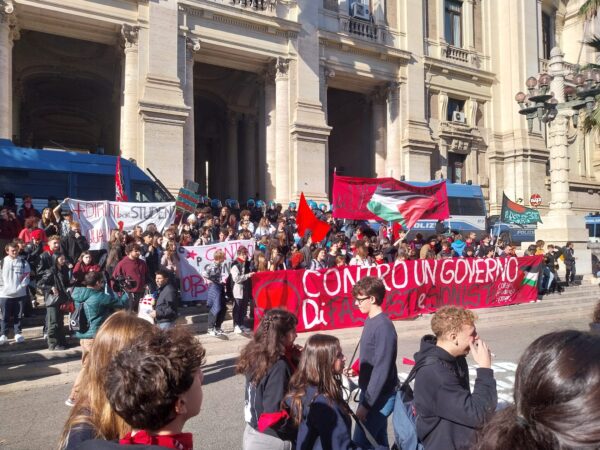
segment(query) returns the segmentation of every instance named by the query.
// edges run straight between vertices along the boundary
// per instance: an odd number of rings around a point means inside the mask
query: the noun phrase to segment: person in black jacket
[[[52,267],[43,273],[38,285],[44,291],[44,299],[46,306],[46,325],[48,337],[48,346],[49,350],[65,350],[66,346],[66,342],[64,326],[64,312],[60,310],[60,305],[68,301],[67,287],[69,286],[69,271],[65,256],[55,252],[52,256]]]
[[[178,315],[177,311],[178,303],[178,294],[176,288],[169,282],[170,278],[168,270],[163,269],[156,270],[155,280],[157,288],[157,296],[155,309],[151,312],[151,316],[155,318],[157,324],[160,328],[165,330],[174,327]]]
[[[469,310],[454,306],[446,306],[439,309],[432,318],[431,327],[435,335],[427,335],[422,338],[420,349],[415,355],[416,364],[425,360],[425,365],[416,373],[414,392],[414,404],[418,416],[417,425],[417,433],[426,450],[449,450],[469,448],[475,431],[483,426],[484,422],[494,411],[497,405],[497,397],[496,384],[491,367],[491,354],[486,344],[479,338],[474,324],[476,316]],[[479,367],[473,392],[470,391],[468,366],[465,357],[470,352]]]
[[[60,241],[61,251],[65,256],[70,264],[74,265],[78,260],[81,253],[88,250],[90,246],[85,237],[81,233],[81,225],[77,222],[70,222],[70,229],[66,236],[63,236]]]

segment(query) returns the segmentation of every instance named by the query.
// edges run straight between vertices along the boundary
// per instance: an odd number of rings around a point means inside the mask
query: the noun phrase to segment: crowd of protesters
[[[179,277],[179,246],[206,245],[240,239],[254,239],[256,247],[251,259],[249,249],[241,248],[234,262],[226,262],[222,252],[216,252],[214,261],[202,273],[208,284],[209,334],[216,336],[224,334],[222,327],[228,301],[233,302],[234,332],[244,333],[249,331],[245,321],[251,299],[251,277],[255,272],[303,269],[319,269],[349,265],[368,266],[413,259],[516,257],[515,245],[489,235],[478,236],[473,231],[464,236],[455,231],[445,229],[440,221],[436,227],[437,233],[425,237],[419,232],[409,239],[400,227],[336,219],[326,205],[308,201],[315,216],[329,224],[330,230],[322,242],[313,242],[310,232],[302,237],[297,234],[297,210],[294,201],[284,210],[280,204],[250,199],[243,205],[234,200],[227,200],[223,206],[218,199],[203,198],[195,212],[178,216],[176,222],[162,231],[151,223],[144,229],[138,225],[131,232],[112,230],[106,251],[89,251],[89,244],[65,203],[53,201],[41,213],[32,206],[31,197],[24,194],[22,207],[17,208],[12,195],[5,195],[4,204],[0,210],[0,243],[16,246],[18,260],[23,262],[29,277],[25,287],[17,283],[12,292],[0,296],[3,313],[0,345],[8,340],[6,319],[12,317],[16,342],[23,342],[19,318],[30,313],[37,304],[37,294],[43,296],[47,315],[45,331],[50,349],[65,349],[65,331],[62,326],[65,310],[61,307],[73,287],[84,287],[85,275],[90,272],[103,272],[109,289],[128,291],[129,307],[135,311],[140,300],[146,294],[154,294],[158,301],[153,318],[164,327],[172,326],[177,316]],[[538,287],[540,296],[558,291],[575,280],[575,257],[572,243],[559,247],[539,241],[524,251],[526,255],[544,255],[544,268]],[[560,283],[557,271],[559,258],[563,260],[566,268],[566,283]]]

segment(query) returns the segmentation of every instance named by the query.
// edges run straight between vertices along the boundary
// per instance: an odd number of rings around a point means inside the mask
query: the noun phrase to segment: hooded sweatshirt
[[[30,279],[30,266],[23,258],[11,258],[10,256],[6,256],[2,263],[2,283],[0,283],[0,297],[5,298],[19,298],[27,295],[27,289]]]
[[[465,449],[470,447],[474,433],[495,410],[497,403],[497,391],[492,369],[478,368],[473,392],[470,391],[468,365],[464,356],[455,357],[436,345],[437,341],[434,335],[427,335],[422,338],[419,351],[414,356],[416,364],[428,357],[437,357],[437,362],[423,366],[416,374],[414,392],[414,403],[417,414],[417,432],[419,439],[423,442],[425,450],[444,450]]]

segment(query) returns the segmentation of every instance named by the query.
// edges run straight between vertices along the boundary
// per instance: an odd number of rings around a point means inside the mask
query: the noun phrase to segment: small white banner
[[[208,286],[201,274],[205,267],[214,261],[214,253],[218,250],[223,250],[225,254],[225,264],[229,267],[236,257],[236,253],[240,246],[245,246],[248,250],[249,260],[253,257],[255,250],[255,240],[235,240],[203,246],[184,246],[178,248],[180,262],[181,296],[182,301],[206,301]]]
[[[111,230],[116,229],[127,231],[132,231],[135,226],[139,225],[145,230],[148,224],[154,223],[160,233],[175,220],[175,202],[153,203],[140,203],[105,201],[84,201],[70,198],[67,203],[73,214],[73,220],[80,223],[82,232],[86,237],[90,245],[90,250],[107,249]]]

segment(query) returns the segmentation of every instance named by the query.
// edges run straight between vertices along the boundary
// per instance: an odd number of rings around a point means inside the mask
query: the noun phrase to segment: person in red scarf
[[[186,450],[193,450],[193,433],[184,433],[183,429],[186,422],[200,413],[203,397],[202,385],[203,375],[201,368],[205,360],[205,349],[186,328],[176,327],[168,330],[158,330],[154,333],[141,335],[133,344],[117,353],[107,368],[105,387],[111,408],[132,427],[132,431],[119,440],[120,446],[151,445],[169,449]]]

